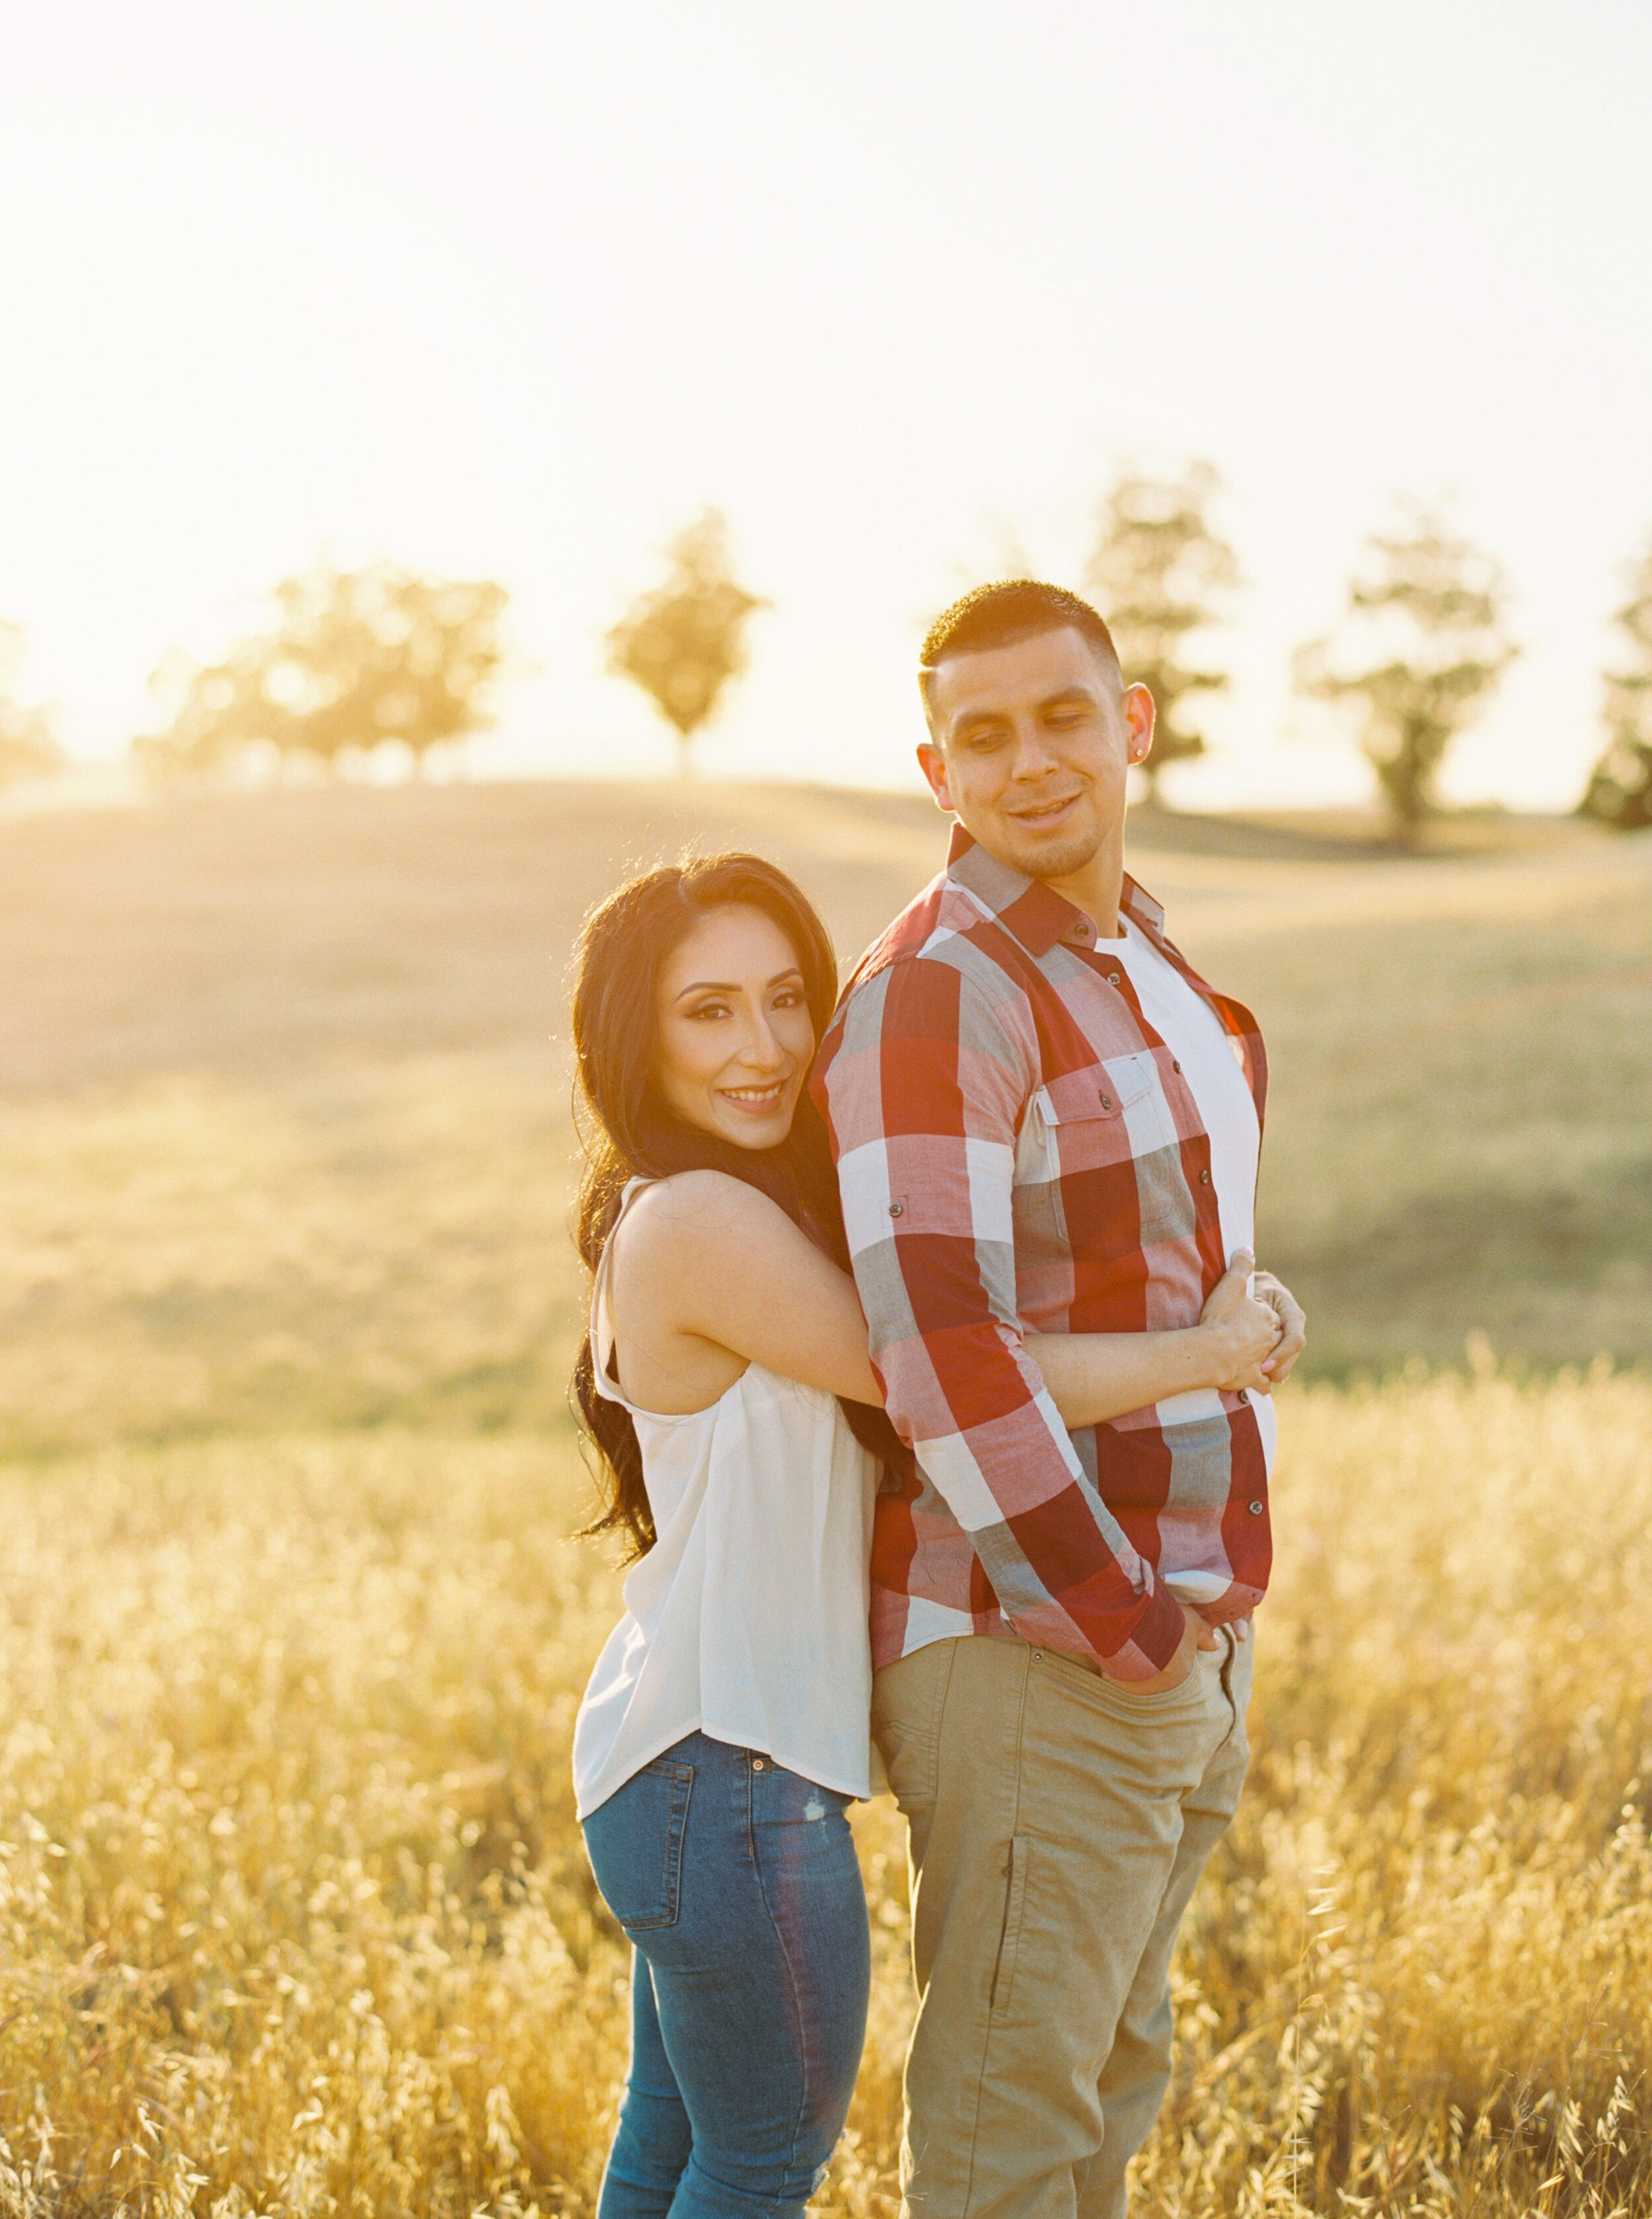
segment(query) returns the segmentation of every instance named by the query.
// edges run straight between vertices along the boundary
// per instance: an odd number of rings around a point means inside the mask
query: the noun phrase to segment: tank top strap
[[[637,1195],[655,1182],[641,1177],[629,1180],[623,1190],[620,1205],[608,1234],[593,1277],[589,1327],[592,1348],[593,1381],[599,1394],[636,1416],[649,1414],[640,1411],[626,1398],[611,1371],[614,1344],[608,1288],[614,1235]]]

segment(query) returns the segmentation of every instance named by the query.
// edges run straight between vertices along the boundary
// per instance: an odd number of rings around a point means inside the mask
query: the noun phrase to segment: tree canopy
[[[719,512],[710,508],[677,536],[666,550],[669,570],[660,585],[643,594],[606,635],[609,670],[639,685],[677,735],[679,774],[686,776],[692,771],[694,737],[714,714],[725,686],[747,666],[746,626],[751,615],[767,604],[736,582],[727,552],[725,521]]]
[[[1623,666],[1604,674],[1602,707],[1609,743],[1593,770],[1581,805],[1585,812],[1620,830],[1633,830],[1652,825],[1652,545],[1649,542],[1646,553],[1628,569],[1629,599],[1615,613],[1614,622],[1624,637],[1626,652]]]
[[[1437,776],[1453,738],[1474,719],[1518,650],[1505,628],[1505,587],[1498,565],[1428,511],[1417,511],[1394,532],[1373,534],[1367,544],[1372,566],[1350,583],[1347,616],[1338,636],[1312,642],[1299,650],[1295,664],[1297,687],[1312,698],[1357,705],[1362,743],[1387,803],[1396,837],[1408,842],[1437,803]]]
[[[50,712],[40,705],[29,705],[19,699],[16,689],[24,657],[24,636],[17,625],[0,619],[0,786],[31,777],[48,777],[62,768],[65,760]]]
[[[236,643],[218,663],[201,664],[175,655],[158,668],[152,684],[174,711],[167,727],[134,743],[140,760],[152,776],[210,774],[227,768],[260,742],[274,748],[282,764],[301,756],[335,769],[345,752],[398,740],[411,751],[416,774],[432,747],[463,737],[486,724],[485,687],[502,659],[497,631],[507,593],[494,581],[433,580],[382,562],[351,571],[328,565],[284,581],[275,589],[276,624]]]
[[[1189,636],[1220,622],[1224,598],[1239,581],[1233,550],[1210,527],[1207,511],[1220,482],[1211,464],[1196,462],[1177,479],[1159,479],[1129,472],[1121,476],[1099,512],[1099,540],[1086,568],[1086,582],[1108,622],[1126,679],[1146,684],[1157,709],[1154,746],[1144,769],[1156,799],[1159,773],[1171,763],[1203,754],[1208,741],[1190,711],[1197,695],[1226,690],[1228,675],[1188,660]]]

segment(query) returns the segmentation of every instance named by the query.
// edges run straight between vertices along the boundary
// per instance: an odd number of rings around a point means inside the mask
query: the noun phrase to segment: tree
[[[1369,574],[1350,582],[1348,617],[1341,637],[1309,643],[1295,656],[1296,686],[1312,698],[1359,705],[1362,744],[1388,806],[1395,840],[1413,843],[1422,819],[1437,807],[1436,778],[1452,739],[1472,721],[1519,650],[1505,631],[1505,587],[1496,562],[1451,532],[1438,515],[1419,509],[1388,534],[1375,533],[1367,543],[1374,562]]]
[[[497,627],[508,596],[495,582],[432,580],[384,562],[351,572],[326,564],[275,588],[277,619],[272,628],[237,643],[220,662],[202,666],[175,655],[161,665],[151,684],[175,706],[167,728],[134,743],[140,761],[152,775],[208,774],[228,768],[258,742],[273,745],[283,762],[306,755],[335,770],[345,751],[398,739],[411,750],[416,777],[431,747],[466,736],[486,724],[485,688],[501,661]]]
[[[745,630],[751,614],[769,604],[741,587],[732,575],[726,547],[726,525],[719,512],[709,508],[672,542],[666,550],[670,568],[662,584],[640,596],[606,635],[609,670],[633,681],[646,693],[677,734],[679,775],[692,774],[694,737],[713,715],[726,683],[748,665]]]
[[[1646,554],[1627,569],[1630,597],[1613,618],[1628,640],[1628,667],[1604,676],[1603,718],[1609,737],[1608,746],[1594,767],[1581,805],[1582,811],[1622,830],[1652,826],[1652,543]]]
[[[51,713],[40,705],[27,705],[16,698],[13,688],[23,662],[24,644],[22,631],[16,625],[0,619],[0,787],[22,779],[51,776],[64,767],[65,757],[56,737]]]
[[[1154,745],[1145,768],[1152,799],[1158,799],[1158,774],[1171,762],[1205,753],[1207,739],[1188,712],[1195,696],[1226,689],[1227,674],[1193,666],[1185,658],[1189,636],[1219,620],[1221,598],[1239,582],[1234,552],[1208,524],[1207,508],[1220,482],[1210,464],[1196,462],[1179,480],[1159,480],[1129,473],[1121,476],[1099,512],[1099,541],[1086,569],[1086,581],[1109,622],[1126,679],[1146,684],[1158,709]]]

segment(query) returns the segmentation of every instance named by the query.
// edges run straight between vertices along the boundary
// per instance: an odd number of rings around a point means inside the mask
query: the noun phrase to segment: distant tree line
[[[1393,530],[1372,534],[1337,629],[1297,650],[1293,677],[1301,694],[1349,712],[1385,803],[1395,842],[1408,845],[1438,805],[1438,780],[1450,744],[1483,710],[1519,648],[1506,628],[1506,587],[1498,565],[1427,509],[1413,508]],[[1230,679],[1195,647],[1224,620],[1241,578],[1235,554],[1209,518],[1220,479],[1208,463],[1195,463],[1177,477],[1124,472],[1102,504],[1084,581],[1107,618],[1127,675],[1148,685],[1158,708],[1156,743],[1146,768],[1149,796],[1157,801],[1163,769],[1207,752],[1199,699],[1227,690]],[[680,773],[692,770],[693,742],[745,662],[744,626],[764,602],[739,585],[730,567],[722,518],[709,511],[668,549],[668,575],[640,597],[607,636],[610,670],[638,683],[677,735]],[[1633,574],[1631,598],[1616,618],[1630,643],[1625,668],[1606,678],[1606,719],[1611,739],[1581,806],[1605,823],[1627,828],[1652,821],[1652,551]]]
[[[330,565],[283,581],[274,592],[275,622],[237,643],[220,661],[205,665],[176,654],[161,665],[152,683],[171,712],[165,725],[134,743],[140,765],[157,781],[225,773],[256,749],[265,751],[281,774],[300,761],[334,773],[348,755],[394,740],[407,749],[416,777],[432,748],[463,738],[486,723],[486,687],[501,659],[497,628],[508,595],[492,581],[434,581],[382,562],[352,572]]]
[[[1372,534],[1338,630],[1299,649],[1293,675],[1302,695],[1350,711],[1399,842],[1410,843],[1438,804],[1438,779],[1450,743],[1485,707],[1518,649],[1506,628],[1506,588],[1499,566],[1427,509],[1412,509],[1394,531]],[[1157,801],[1163,769],[1207,751],[1198,701],[1227,688],[1230,678],[1194,647],[1225,618],[1240,578],[1236,556],[1209,519],[1220,479],[1202,461],[1167,479],[1126,470],[1102,503],[1084,583],[1107,618],[1127,675],[1149,686],[1158,709],[1156,743],[1146,768],[1149,796]],[[765,603],[738,583],[730,568],[723,518],[710,510],[668,549],[668,572],[608,632],[609,669],[639,684],[677,735],[680,774],[692,771],[693,742],[746,660],[745,625]],[[1606,679],[1609,744],[1581,806],[1608,823],[1626,827],[1652,821],[1652,552],[1633,575],[1633,597],[1617,618],[1631,646],[1628,668]]]
[[[152,677],[165,721],[132,743],[140,768],[158,784],[243,774],[259,761],[277,780],[301,768],[329,774],[388,742],[400,743],[416,777],[434,749],[461,742],[490,721],[490,689],[502,666],[506,588],[493,581],[433,579],[383,561],[351,570],[327,563],[282,581],[271,595],[271,620],[208,663],[171,654]],[[1373,770],[1397,841],[1411,842],[1438,802],[1438,777],[1450,744],[1483,710],[1518,649],[1506,625],[1506,588],[1498,565],[1430,511],[1417,508],[1369,539],[1337,628],[1297,650],[1293,674],[1299,693],[1347,713]],[[1109,621],[1127,675],[1148,685],[1158,705],[1158,736],[1148,768],[1148,796],[1158,801],[1163,769],[1208,749],[1200,704],[1231,683],[1208,651],[1241,582],[1236,555],[1210,519],[1220,482],[1208,463],[1166,477],[1126,470],[1102,502],[1084,582]],[[608,670],[637,684],[675,735],[679,774],[692,773],[695,743],[748,659],[748,625],[768,604],[734,575],[723,516],[709,508],[667,545],[663,571],[605,634]],[[1582,811],[1623,830],[1652,824],[1652,547],[1627,571],[1628,598],[1614,615],[1623,649],[1604,681],[1605,747],[1580,805]],[[0,784],[58,772],[65,761],[50,711],[21,694],[22,635],[0,622]]]
[[[1366,569],[1351,582],[1345,619],[1335,634],[1306,644],[1295,657],[1295,686],[1305,696],[1352,709],[1361,744],[1374,770],[1397,840],[1408,843],[1437,802],[1436,780],[1450,743],[1481,709],[1517,650],[1504,629],[1504,588],[1496,566],[1426,512],[1414,512],[1395,532],[1372,536]],[[1149,686],[1158,711],[1147,790],[1158,800],[1163,768],[1204,754],[1208,742],[1194,712],[1198,697],[1227,690],[1228,674],[1190,656],[1191,640],[1221,622],[1240,575],[1233,550],[1212,526],[1208,510],[1220,483],[1214,468],[1202,462],[1172,480],[1124,473],[1102,504],[1085,581],[1109,620],[1126,674]]]
[[[1519,649],[1506,627],[1506,588],[1499,566],[1427,509],[1412,508],[1395,529],[1371,535],[1338,629],[1297,650],[1293,677],[1301,694],[1349,711],[1384,800],[1395,841],[1408,844],[1438,804],[1438,779],[1450,745],[1484,708]],[[1124,473],[1102,504],[1085,581],[1109,622],[1127,676],[1146,682],[1159,710],[1148,792],[1158,798],[1158,774],[1170,763],[1202,755],[1208,743],[1193,712],[1199,696],[1225,690],[1227,674],[1189,656],[1191,640],[1221,621],[1239,575],[1233,550],[1211,526],[1208,508],[1219,481],[1207,463],[1170,480]],[[1630,596],[1613,619],[1624,639],[1620,666],[1605,675],[1603,712],[1609,743],[1590,775],[1580,811],[1624,830],[1652,824],[1652,547],[1627,573]]]

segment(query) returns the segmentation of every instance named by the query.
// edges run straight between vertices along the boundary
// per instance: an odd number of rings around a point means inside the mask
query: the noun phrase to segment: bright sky
[[[641,696],[603,674],[597,635],[655,570],[658,544],[708,500],[727,510],[742,577],[775,605],[753,628],[754,667],[703,748],[707,771],[905,783],[918,724],[911,662],[928,616],[1009,560],[1076,581],[1099,495],[1120,463],[1214,460],[1249,586],[1219,647],[1236,676],[1214,760],[1183,776],[1187,802],[1329,798],[1364,789],[1356,758],[1289,695],[1289,650],[1334,618],[1359,541],[1396,493],[1452,495],[1462,525],[1505,561],[1526,654],[1452,768],[1457,795],[1566,805],[1598,747],[1598,682],[1622,566],[1652,531],[1651,8],[1628,0],[1394,0],[1362,9],[1304,1],[847,0],[813,9],[767,0],[59,0],[11,10],[0,38],[0,612],[28,628],[34,688],[59,700],[72,747],[110,756],[147,718],[146,675],[171,644],[209,655],[259,616],[262,591],[320,552],[497,576],[511,588],[519,675],[478,760],[499,768],[664,769],[669,743]]]

